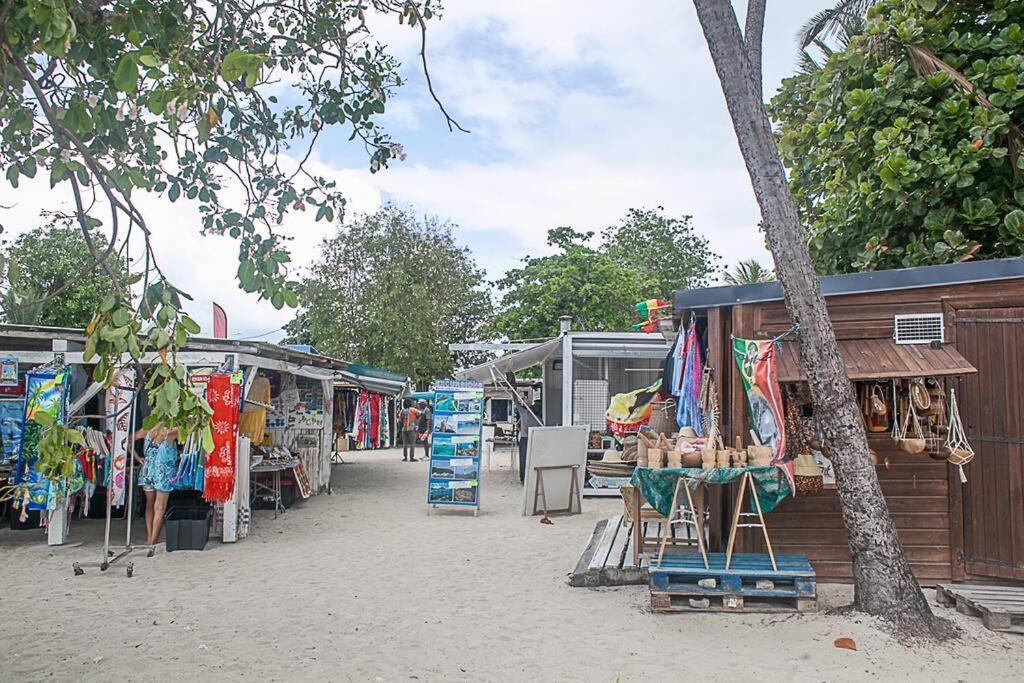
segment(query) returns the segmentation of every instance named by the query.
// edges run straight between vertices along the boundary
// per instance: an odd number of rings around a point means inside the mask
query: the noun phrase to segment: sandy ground
[[[483,477],[483,508],[478,518],[459,512],[425,513],[425,464],[402,463],[394,451],[352,455],[349,464],[334,466],[334,494],[305,501],[275,521],[268,512],[257,512],[252,537],[232,546],[213,541],[204,552],[159,553],[153,558],[137,557],[133,579],[118,570],[73,577],[70,563],[98,555],[94,540],[75,547],[48,549],[34,532],[0,532],[0,574],[7,584],[0,605],[4,633],[0,664],[2,680],[74,679],[79,680],[344,680],[367,681],[449,680],[668,681],[693,677],[736,680],[1024,680],[1024,637],[988,633],[978,621],[942,609],[966,630],[963,640],[943,647],[906,647],[896,643],[867,618],[813,615],[651,614],[646,588],[572,589],[565,583],[597,520],[620,509],[614,500],[586,500],[584,514],[545,525],[519,515],[521,488],[510,482],[508,469],[496,469]],[[828,585],[821,590],[826,607],[849,599],[848,588]],[[97,524],[87,521],[72,528],[72,538],[97,537]],[[841,635],[855,639],[858,651],[837,650],[832,642]]]

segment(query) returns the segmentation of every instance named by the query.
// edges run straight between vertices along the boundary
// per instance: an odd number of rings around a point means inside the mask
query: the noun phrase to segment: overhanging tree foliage
[[[807,374],[815,413],[830,444],[840,502],[853,564],[856,606],[869,613],[878,615],[920,634],[937,633],[936,621],[907,561],[869,455],[866,435],[809,253],[772,131],[752,76],[750,42],[760,43],[760,36],[742,35],[730,0],[693,0],[720,82],[754,192],[762,212],[763,224],[789,313],[799,325],[801,360]]]
[[[974,0],[886,0],[869,11],[864,34],[852,37],[846,48],[832,55],[820,69],[787,78],[769,110],[777,124],[783,160],[789,172],[791,187],[819,272],[848,272],[1021,255],[1024,250],[1024,192],[1021,125],[1024,112],[1024,3],[999,0],[980,2]]]
[[[86,326],[104,299],[115,292],[115,285],[101,267],[94,262],[81,232],[66,219],[56,219],[19,236],[12,243],[3,245],[3,256],[0,271],[3,281],[0,303],[5,321],[10,323],[82,328]],[[118,283],[124,287],[128,278],[123,264],[111,257],[106,265],[116,274]],[[96,233],[92,238],[100,251],[106,248],[106,238]]]
[[[453,226],[431,217],[418,220],[412,211],[387,206],[374,214],[358,217],[322,243],[322,254],[299,288],[300,313],[287,329],[294,340],[312,344],[321,352],[348,360],[405,373],[420,383],[451,375],[457,361],[461,366],[472,360],[453,356],[447,344],[479,341],[479,330],[492,311],[483,273],[468,250],[454,243]]]
[[[116,293],[103,301],[87,328],[86,358],[95,360],[94,378],[109,386],[118,367],[152,349],[163,359],[146,378],[151,411],[144,425],[179,428],[179,439],[201,431],[209,444],[209,406],[193,394],[185,369],[174,355],[199,328],[184,312],[185,294],[165,279],[150,240],[154,228],[136,203],[140,193],[155,193],[171,201],[189,200],[199,208],[203,230],[231,235],[238,243],[237,275],[241,287],[271,301],[277,308],[297,303],[288,256],[278,228],[291,211],[314,211],[318,220],[330,221],[341,214],[345,199],[332,180],[312,174],[305,166],[318,139],[330,128],[343,129],[367,151],[372,172],[405,153],[375,122],[400,81],[396,62],[374,38],[366,21],[371,13],[407,24],[421,37],[421,56],[425,70],[426,21],[434,17],[438,3],[431,0],[0,0],[0,165],[11,187],[44,172],[52,188],[73,200],[74,215],[93,259],[110,277]],[[129,237],[145,248],[135,268],[134,291],[120,284],[107,263],[109,254],[124,255]],[[46,444],[79,437],[66,427],[47,426],[64,433]],[[90,238],[97,229],[107,233],[104,249]]]

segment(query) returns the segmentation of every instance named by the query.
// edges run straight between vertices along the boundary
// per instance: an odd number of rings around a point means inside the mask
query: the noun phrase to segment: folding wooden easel
[[[729,569],[732,557],[737,528],[760,528],[763,534],[768,553],[773,569],[777,571],[778,569],[757,492],[750,472],[744,472],[741,478],[727,547],[725,568]],[[756,512],[742,512],[744,494],[749,483],[751,496]],[[740,518],[757,517],[758,522],[742,523]]]
[[[658,565],[662,562],[673,524],[681,524],[693,527],[696,531],[696,543],[701,554],[705,568],[709,568],[708,559],[703,537],[703,510],[696,507],[685,477],[680,475],[677,479],[674,489],[671,509],[668,518],[662,525],[662,537],[658,555]],[[679,509],[679,499],[680,487],[685,491],[688,508]],[[697,486],[703,486],[703,482],[699,482]],[[678,513],[679,517],[673,517]]]

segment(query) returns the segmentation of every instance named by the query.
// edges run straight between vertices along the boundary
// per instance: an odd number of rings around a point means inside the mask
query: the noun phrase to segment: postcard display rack
[[[482,382],[440,380],[435,383],[435,397],[433,415],[433,427],[428,484],[428,515],[431,507],[446,506],[472,507],[476,517],[480,503],[480,489],[479,482],[484,390]]]

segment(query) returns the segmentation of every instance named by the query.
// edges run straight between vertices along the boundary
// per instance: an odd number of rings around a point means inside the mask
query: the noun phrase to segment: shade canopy
[[[860,340],[839,340],[838,345],[846,366],[849,380],[879,380],[897,378],[932,377],[971,374],[978,371],[954,348],[946,343],[935,349],[929,345],[900,345],[889,339],[864,339]],[[777,368],[779,382],[788,383],[806,381],[807,377],[800,363],[798,342],[784,340]]]
[[[504,376],[510,372],[514,373],[543,363],[553,354],[561,349],[562,338],[558,337],[536,345],[526,350],[509,354],[477,366],[456,372],[455,377],[460,380],[473,380],[486,383],[492,381],[495,375]]]

